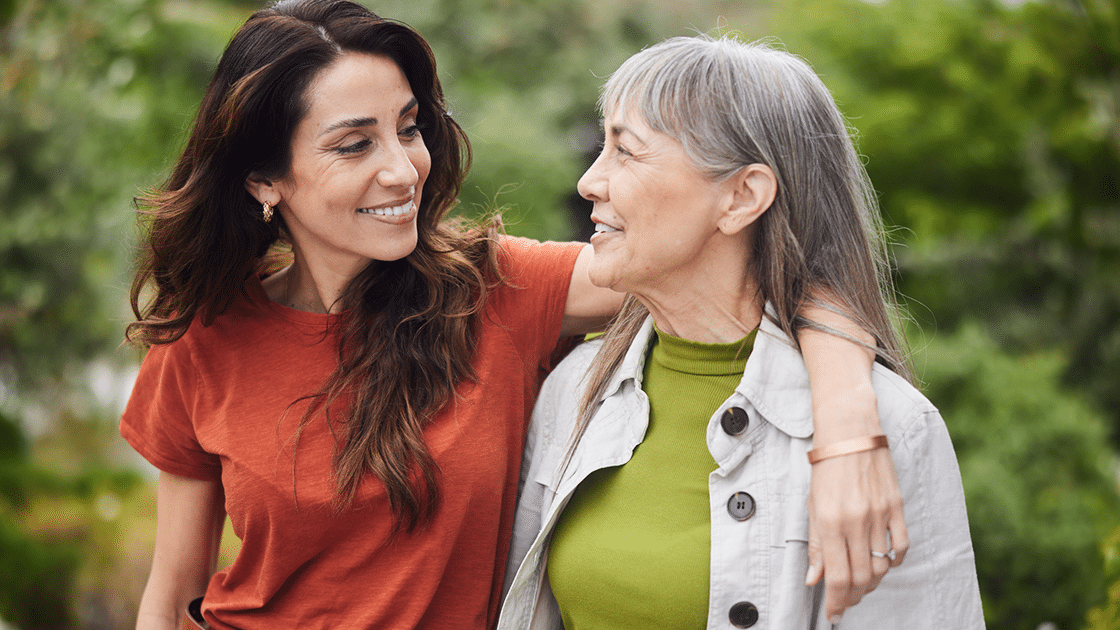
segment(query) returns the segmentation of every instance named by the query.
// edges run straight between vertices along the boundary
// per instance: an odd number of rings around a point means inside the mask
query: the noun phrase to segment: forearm
[[[177,612],[173,603],[162,601],[158,598],[150,595],[151,580],[148,588],[146,588],[142,597],[136,624],[136,630],[178,630],[181,626],[182,612]],[[185,602],[179,610],[186,610]]]
[[[819,446],[854,437],[882,432],[871,382],[871,371],[875,358],[874,352],[869,348],[834,334],[806,328],[798,333],[802,354],[809,374],[814,415],[815,445]],[[815,306],[808,306],[802,312],[803,316],[849,335],[871,346],[875,343],[874,338],[846,317],[830,310]]]
[[[859,602],[864,595],[874,589],[890,567],[901,563],[909,546],[896,474],[888,449],[879,448],[826,458],[813,465],[810,499],[810,569],[806,579],[809,585],[826,580],[825,608],[830,621],[836,624],[845,610]],[[813,448],[827,447],[854,438],[883,433],[871,379],[875,340],[852,321],[831,310],[810,305],[800,315],[863,342],[866,346],[843,336],[812,329],[803,329],[798,336],[810,379],[814,427]],[[875,557],[871,552],[886,553],[891,548],[895,553],[890,562],[882,555]]]
[[[225,520],[224,497],[221,485],[216,481],[202,481],[161,473],[158,485],[157,508],[157,532],[151,572],[141,600],[137,621],[137,630],[179,629],[183,612],[190,601],[204,595],[210,579],[216,569],[222,530]]]
[[[205,571],[182,573],[169,572],[155,561],[140,603],[136,626],[137,630],[177,630],[181,628],[183,615],[189,602],[204,595],[208,581],[208,575],[204,576]]]

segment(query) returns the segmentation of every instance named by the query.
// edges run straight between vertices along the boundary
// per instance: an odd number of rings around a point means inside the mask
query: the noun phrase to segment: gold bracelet
[[[889,442],[884,434],[877,434],[868,436],[862,436],[838,442],[811,450],[806,454],[811,465],[825,459],[887,447]]]

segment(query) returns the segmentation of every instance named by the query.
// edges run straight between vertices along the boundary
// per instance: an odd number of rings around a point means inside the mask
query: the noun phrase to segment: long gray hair
[[[599,99],[602,112],[627,112],[641,117],[651,128],[677,140],[698,169],[716,182],[727,179],[749,164],[760,163],[772,168],[778,183],[775,201],[757,221],[751,248],[751,269],[762,299],[773,309],[764,314],[796,342],[799,329],[819,329],[855,341],[852,337],[798,315],[807,302],[841,312],[875,337],[877,360],[909,380],[911,376],[902,338],[892,320],[896,310],[883,231],[874,192],[852,141],[850,130],[827,88],[807,63],[792,54],[761,44],[702,36],[671,38],[633,55],[609,78]],[[631,295],[605,335],[605,345],[590,368],[578,435],[582,433],[606,385],[647,316],[647,308]]]

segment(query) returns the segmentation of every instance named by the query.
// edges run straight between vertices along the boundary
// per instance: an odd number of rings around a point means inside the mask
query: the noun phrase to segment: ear
[[[253,171],[245,180],[245,188],[261,205],[267,201],[270,205],[275,206],[279,204],[281,197],[280,192],[276,186],[275,183]]]
[[[777,188],[776,176],[769,166],[757,162],[744,167],[727,182],[730,187],[731,201],[716,225],[724,234],[731,235],[737,234],[755,222],[772,204],[776,196]]]

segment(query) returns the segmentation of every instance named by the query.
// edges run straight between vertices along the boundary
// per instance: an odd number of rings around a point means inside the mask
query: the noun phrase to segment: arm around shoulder
[[[183,612],[190,601],[204,594],[210,579],[216,569],[222,530],[225,520],[224,493],[219,479],[204,481],[162,472],[159,478],[157,494],[157,532],[151,572],[141,600],[136,630],[176,630],[180,628]]]
[[[901,565],[909,545],[901,494],[889,452],[885,449],[875,449],[827,459],[813,466],[810,499],[810,569],[806,582],[813,585],[823,578],[826,585],[826,615],[831,620],[838,620],[844,611],[874,589],[890,567]],[[873,351],[855,342],[827,332],[805,329],[799,332],[800,345],[810,380],[814,423],[813,447],[818,448],[882,432],[871,375],[875,357]],[[821,307],[807,306],[802,315],[871,345],[875,340],[843,315]],[[889,562],[871,557],[871,552],[887,552],[888,533],[894,559]]]

